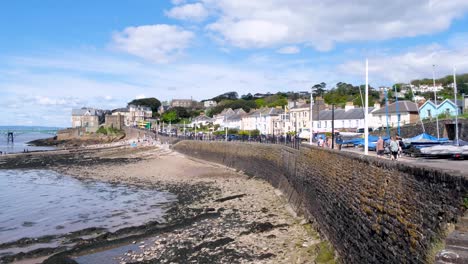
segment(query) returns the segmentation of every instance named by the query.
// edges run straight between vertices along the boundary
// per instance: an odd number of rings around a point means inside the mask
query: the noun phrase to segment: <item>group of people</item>
[[[327,148],[332,148],[333,144],[332,143],[332,137],[328,136],[324,137],[326,138],[320,137],[318,137],[317,142],[317,146]],[[340,135],[339,134],[335,136],[335,142],[334,147],[340,150],[341,150],[342,139]]]
[[[404,145],[402,138],[397,135],[398,136],[392,136],[388,145],[389,150],[391,154],[391,160],[397,160],[402,157],[401,156]],[[381,136],[379,136],[376,147],[377,155],[378,157],[383,158],[385,153],[385,143]]]

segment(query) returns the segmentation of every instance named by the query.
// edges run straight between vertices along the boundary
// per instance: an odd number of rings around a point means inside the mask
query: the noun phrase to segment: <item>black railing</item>
[[[225,142],[246,142],[250,143],[271,144],[283,145],[289,147],[296,149],[300,149],[299,148],[301,144],[301,139],[293,136],[275,136],[271,135],[251,136],[228,135],[226,140],[226,135],[220,135],[200,134],[190,133],[183,135],[175,133],[166,133],[158,132],[158,135],[166,137],[170,137],[175,138],[182,140],[212,141]]]

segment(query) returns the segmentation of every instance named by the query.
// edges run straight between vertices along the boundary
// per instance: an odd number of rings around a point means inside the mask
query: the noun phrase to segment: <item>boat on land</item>
[[[359,138],[354,138],[346,140],[343,140],[342,144],[345,145],[352,145],[355,147],[360,147],[365,145],[365,139],[361,137]],[[368,138],[368,150],[375,151],[376,149],[377,142],[379,138],[380,137],[376,136],[369,135]],[[387,143],[390,138],[386,136],[382,136],[382,138],[386,144]]]
[[[457,147],[457,145],[444,144],[427,147],[420,149],[421,153],[421,155],[425,157],[444,158],[451,158],[464,159],[468,158],[468,142],[464,141],[460,141],[460,143]]]
[[[449,143],[449,142],[448,138],[438,138],[426,133],[423,133],[411,138],[409,138],[403,139],[403,143],[408,147],[413,146],[419,149],[437,145],[440,145]]]

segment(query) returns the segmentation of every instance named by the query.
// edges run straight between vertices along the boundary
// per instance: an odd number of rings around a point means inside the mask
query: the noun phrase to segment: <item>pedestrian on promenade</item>
[[[403,147],[404,149],[404,144],[402,138],[399,136],[397,136],[397,142],[399,146],[398,157],[399,158],[401,158]]]
[[[398,155],[399,147],[398,143],[395,138],[396,137],[391,137],[390,145],[391,157],[392,160],[396,160],[398,159]]]
[[[377,155],[379,158],[383,158],[384,152],[384,142],[381,136],[379,136],[379,139],[378,139],[376,147]]]
[[[317,143],[319,147],[323,147],[324,143],[324,141],[322,137],[319,137],[318,141],[317,142]]]

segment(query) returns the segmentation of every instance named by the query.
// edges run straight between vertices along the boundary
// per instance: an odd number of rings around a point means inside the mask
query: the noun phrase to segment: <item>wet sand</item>
[[[291,263],[313,263],[316,255],[315,245],[321,242],[318,236],[302,218],[294,216],[292,210],[288,207],[282,194],[265,181],[250,177],[223,166],[189,158],[170,150],[166,144],[158,147],[143,147],[134,149],[122,147],[81,151],[72,153],[48,154],[27,158],[25,156],[11,157],[6,161],[0,158],[0,166],[11,168],[35,168],[44,166],[64,174],[82,178],[152,187],[170,192],[177,195],[179,201],[169,209],[166,218],[167,223],[144,223],[140,226],[90,238],[80,238],[80,242],[61,250],[52,251],[57,255],[49,259],[50,262],[66,259],[80,263],[95,263],[104,261],[108,263]]]

